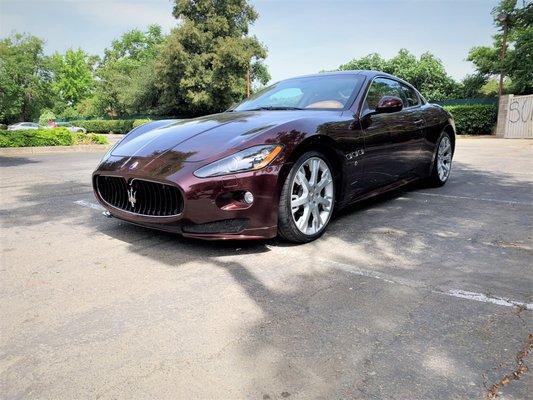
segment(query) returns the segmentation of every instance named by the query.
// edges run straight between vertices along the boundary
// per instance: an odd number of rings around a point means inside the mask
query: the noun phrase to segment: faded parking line
[[[73,202],[76,204],[85,207],[93,209],[100,211],[105,211],[105,209],[101,206],[98,204],[93,203],[83,200],[78,200]]]
[[[412,192],[414,193],[427,196],[439,197],[448,198],[468,200],[477,201],[481,201],[497,203],[513,205],[520,205],[533,206],[533,203],[522,202],[518,201],[513,201],[503,200],[488,198],[483,198],[463,196],[451,195],[440,194],[436,193],[418,192]]]
[[[494,296],[458,289],[448,289],[429,286],[423,282],[394,276],[389,274],[373,270],[362,269],[353,265],[335,261],[325,258],[317,257],[312,258],[321,262],[333,264],[345,271],[357,275],[372,278],[389,283],[398,284],[414,288],[424,289],[436,294],[444,295],[452,297],[509,307],[519,307],[533,312],[533,303],[525,303],[512,299],[498,296]],[[294,255],[283,248],[267,245],[267,247],[274,252],[283,253],[284,256],[296,258],[300,260],[304,258],[310,259],[303,254]]]

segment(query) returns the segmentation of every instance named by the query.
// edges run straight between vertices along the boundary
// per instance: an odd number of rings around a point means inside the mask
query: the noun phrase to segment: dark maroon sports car
[[[323,233],[334,210],[418,179],[424,179],[431,185],[443,185],[449,178],[455,142],[455,129],[452,117],[438,105],[429,104],[410,84],[388,74],[372,71],[349,71],[318,74],[285,80],[264,89],[226,112],[188,120],[158,120],[135,128],[106,154],[93,175],[93,186],[97,198],[112,216],[135,224],[204,239],[248,239],[280,237],[293,242],[309,242]]]

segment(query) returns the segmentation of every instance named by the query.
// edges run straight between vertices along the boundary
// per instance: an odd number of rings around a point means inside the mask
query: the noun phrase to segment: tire
[[[331,218],[335,202],[335,181],[331,165],[324,155],[315,151],[309,151],[300,156],[293,165],[282,187],[278,209],[278,233],[281,238],[294,243],[305,243],[315,240],[323,234]]]
[[[442,132],[437,141],[436,149],[431,173],[427,180],[428,186],[435,187],[441,187],[447,182],[451,174],[453,154],[453,146],[449,134],[446,132]]]

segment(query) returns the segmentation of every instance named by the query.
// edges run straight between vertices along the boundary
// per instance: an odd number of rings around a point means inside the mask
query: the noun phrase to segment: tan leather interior
[[[305,107],[306,108],[326,108],[339,109],[343,108],[343,104],[338,101],[334,100],[324,100],[326,101],[321,101],[310,104]]]

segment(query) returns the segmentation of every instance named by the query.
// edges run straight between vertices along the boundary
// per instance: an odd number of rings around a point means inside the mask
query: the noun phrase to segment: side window
[[[401,86],[403,93],[404,91],[404,97],[406,98],[406,102],[404,99],[405,106],[408,107],[416,106],[420,104],[420,100],[415,90],[412,89],[412,88],[402,84]]]
[[[400,98],[405,104],[405,97],[399,83],[393,80],[385,78],[376,78],[372,83],[368,91],[366,99],[366,107],[371,110],[375,109],[381,97],[386,96],[395,96]]]

